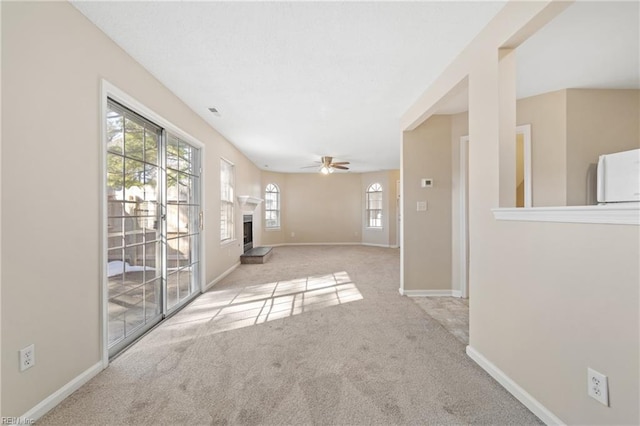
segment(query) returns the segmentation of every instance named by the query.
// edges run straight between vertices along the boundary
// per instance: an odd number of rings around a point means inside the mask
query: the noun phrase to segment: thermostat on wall
[[[429,178],[421,178],[421,187],[425,188],[429,187],[433,187],[433,179]]]

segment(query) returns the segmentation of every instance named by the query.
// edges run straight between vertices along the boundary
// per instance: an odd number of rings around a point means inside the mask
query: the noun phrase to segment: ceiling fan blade
[[[349,168],[344,166],[339,165],[335,165],[335,163],[330,166],[335,169],[345,170],[349,170]]]
[[[333,166],[336,165],[347,165],[351,163],[349,162],[334,162],[330,164]]]
[[[317,168],[320,166],[318,165],[310,165],[312,166],[307,166],[301,167],[301,169],[312,168]]]

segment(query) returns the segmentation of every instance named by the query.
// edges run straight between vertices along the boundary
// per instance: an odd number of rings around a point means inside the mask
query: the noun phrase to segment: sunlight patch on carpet
[[[207,332],[212,334],[251,326],[316,310],[364,299],[346,271],[319,276],[313,276],[285,281],[250,286],[239,289],[226,289],[207,292],[195,301],[176,318],[166,326],[175,327],[207,323]]]

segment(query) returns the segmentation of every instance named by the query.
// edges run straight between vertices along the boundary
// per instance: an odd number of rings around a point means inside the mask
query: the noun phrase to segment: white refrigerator
[[[640,202],[640,149],[633,150],[603,155],[599,157],[597,172],[597,199],[598,203]]]

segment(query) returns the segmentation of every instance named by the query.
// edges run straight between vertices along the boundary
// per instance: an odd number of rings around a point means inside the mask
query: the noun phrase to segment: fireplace
[[[243,215],[244,243],[244,251],[245,253],[249,250],[253,248],[253,224],[252,219],[253,221],[253,215]]]

